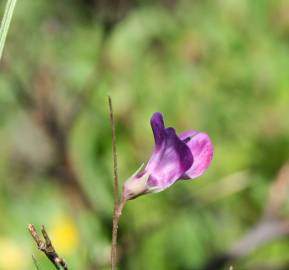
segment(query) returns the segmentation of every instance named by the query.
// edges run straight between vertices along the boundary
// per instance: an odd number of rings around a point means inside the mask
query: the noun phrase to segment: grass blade
[[[0,61],[2,58],[2,56],[5,43],[7,34],[9,29],[14,10],[17,0],[8,0],[6,4],[3,18],[1,23],[0,32]]]

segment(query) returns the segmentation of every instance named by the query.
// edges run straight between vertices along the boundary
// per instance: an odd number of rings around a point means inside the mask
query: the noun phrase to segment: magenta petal
[[[156,144],[156,148],[145,169],[145,171],[152,175],[148,178],[148,185],[156,191],[160,191],[165,189],[171,185],[177,180],[192,166],[193,162],[193,157],[189,148],[184,142],[182,142],[176,134],[174,128],[167,128],[164,132],[164,137],[163,141],[161,145]]]
[[[182,177],[184,179],[192,179],[197,177],[203,174],[208,168],[212,160],[213,156],[213,145],[209,137],[206,133],[203,133],[195,131],[187,131],[178,136],[189,147],[194,159],[193,165],[186,171]]]

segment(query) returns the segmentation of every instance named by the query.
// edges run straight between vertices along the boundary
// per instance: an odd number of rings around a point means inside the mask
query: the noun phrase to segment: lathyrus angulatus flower
[[[192,130],[184,132],[179,135],[177,135],[174,128],[165,128],[162,114],[156,111],[151,118],[151,126],[153,131],[155,142],[155,148],[148,162],[145,167],[143,166],[132,176],[124,183],[124,192],[123,194],[124,200],[128,200],[150,192],[159,192],[169,187],[177,181],[184,179],[193,179],[203,174],[208,168],[211,162],[213,155],[213,145],[208,135],[204,133]]]

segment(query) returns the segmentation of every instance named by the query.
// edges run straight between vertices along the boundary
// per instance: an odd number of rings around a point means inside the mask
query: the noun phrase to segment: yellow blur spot
[[[60,253],[60,257],[63,254],[70,254],[72,253],[78,248],[79,244],[79,234],[76,226],[72,219],[68,217],[57,217],[55,222],[54,225],[50,231],[51,238],[52,242],[55,247],[55,249]]]
[[[26,268],[30,262],[29,261],[30,257],[25,253],[25,248],[21,247],[19,244],[12,240],[8,239],[0,239],[0,269],[3,270],[13,270],[26,269]]]

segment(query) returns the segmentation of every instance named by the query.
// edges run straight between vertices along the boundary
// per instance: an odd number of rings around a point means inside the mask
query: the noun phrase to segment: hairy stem
[[[116,139],[115,124],[113,111],[112,100],[110,96],[108,98],[110,117],[111,126],[112,130],[112,146],[113,164],[114,186],[114,211],[113,215],[112,234],[111,260],[111,268],[112,270],[116,270],[117,268],[117,242],[118,226],[122,210],[126,201],[122,198],[120,201],[119,199],[118,171],[117,162]]]

